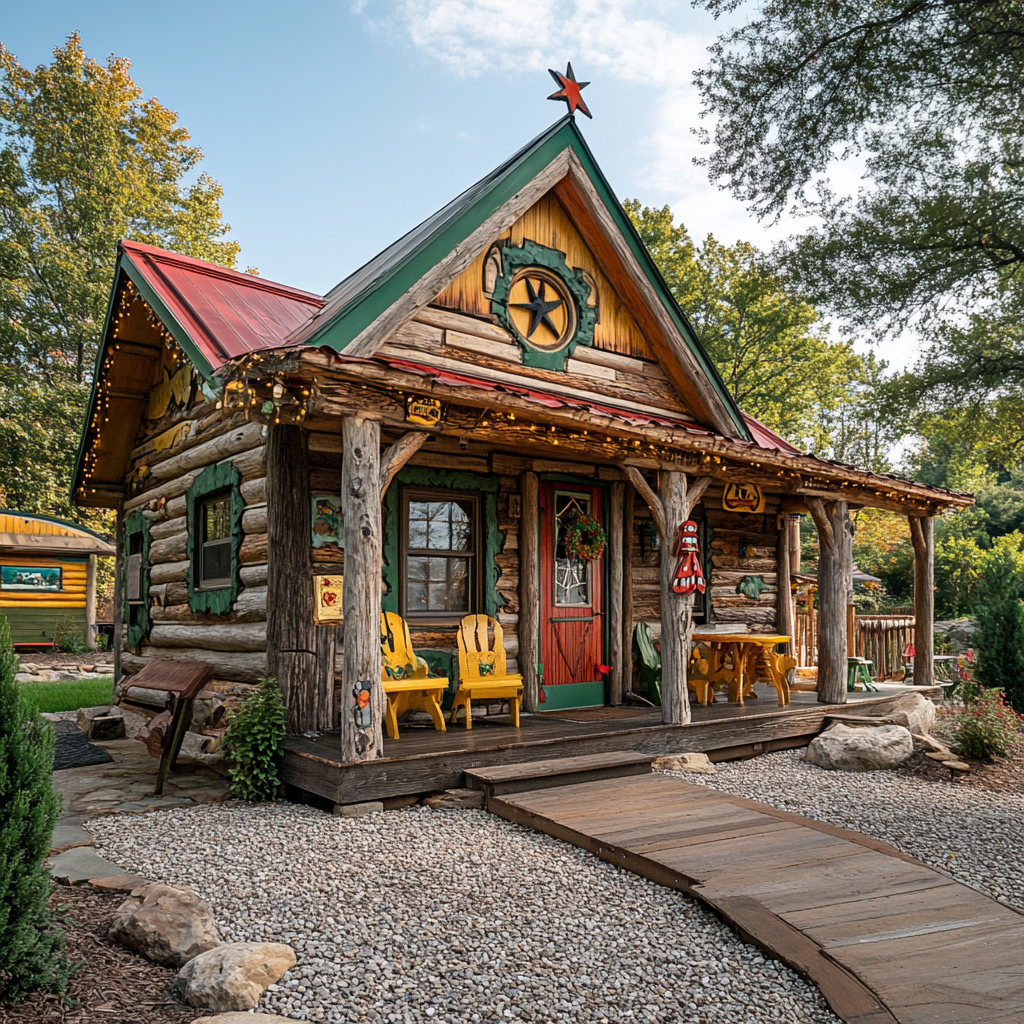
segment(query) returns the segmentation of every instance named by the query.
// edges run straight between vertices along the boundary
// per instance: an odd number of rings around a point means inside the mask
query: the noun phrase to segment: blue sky
[[[26,67],[49,61],[52,49],[77,29],[91,57],[128,56],[139,87],[176,111],[205,155],[201,167],[225,186],[224,212],[242,249],[239,266],[255,265],[264,277],[322,293],[484,174],[560,116],[565,106],[545,101],[555,87],[546,70],[571,60],[579,80],[592,80],[584,94],[595,120],[580,119],[586,138],[617,194],[659,206],[668,203],[697,239],[710,231],[728,243],[741,237],[762,246],[801,227],[788,222],[767,231],[691,163],[700,148],[691,132],[702,123],[691,77],[720,26],[683,0],[368,0],[282,4],[184,0],[173,5],[36,1],[6,8],[0,26],[0,40]]]

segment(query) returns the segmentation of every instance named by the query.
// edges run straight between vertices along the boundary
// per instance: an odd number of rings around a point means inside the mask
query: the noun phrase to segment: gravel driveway
[[[602,862],[590,854],[480,811],[439,811],[418,807],[355,819],[335,818],[305,806],[220,804],[134,816],[105,816],[88,822],[100,854],[153,879],[196,888],[212,904],[226,940],[271,940],[291,943],[300,957],[296,967],[264,995],[262,1010],[318,1021],[648,1021],[701,1024],[839,1024],[815,988],[746,944],[695,901]]]
[[[669,771],[690,783],[697,783],[872,836],[995,897],[1024,910],[1024,794],[972,788],[956,783],[929,782],[899,771],[844,773],[827,771],[803,761],[803,749],[778,752],[720,766],[713,776]]]

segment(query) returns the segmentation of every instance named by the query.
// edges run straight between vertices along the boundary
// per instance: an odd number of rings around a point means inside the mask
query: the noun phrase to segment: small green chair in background
[[[653,703],[661,705],[660,687],[662,668],[660,655],[655,646],[649,624],[641,620],[636,626],[634,632],[634,643],[639,655],[639,680],[641,692]]]
[[[857,657],[848,657],[848,673],[847,692],[854,692],[858,691],[858,683],[863,684],[863,692],[879,692],[870,675],[871,661]]]

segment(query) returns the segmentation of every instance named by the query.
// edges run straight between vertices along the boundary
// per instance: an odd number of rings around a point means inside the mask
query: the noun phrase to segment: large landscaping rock
[[[888,725],[853,727],[837,723],[812,740],[806,751],[805,760],[825,769],[856,772],[891,769],[903,763],[913,752],[913,740],[908,729],[900,725]]]
[[[919,693],[908,693],[900,697],[885,713],[886,717],[905,727],[912,733],[920,735],[931,735],[935,729],[937,714],[936,706],[933,702]]]
[[[194,1007],[209,1008],[220,1012],[245,1010],[256,1007],[267,986],[276,982],[296,961],[296,955],[289,945],[275,943],[240,942],[225,944],[199,955],[185,964],[178,974],[171,990],[176,998]]]
[[[117,910],[110,931],[110,938],[156,963],[173,968],[181,967],[198,955],[217,946],[220,941],[220,935],[209,904],[195,892],[158,883],[153,883],[134,890],[126,901]]]

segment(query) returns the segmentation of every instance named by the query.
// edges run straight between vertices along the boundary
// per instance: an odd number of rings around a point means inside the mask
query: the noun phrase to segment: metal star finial
[[[549,96],[548,100],[565,100],[571,116],[578,109],[588,117],[592,119],[592,115],[581,97],[581,90],[590,84],[590,82],[577,83],[570,61],[565,75],[550,69],[549,73],[560,87],[559,91]]]

